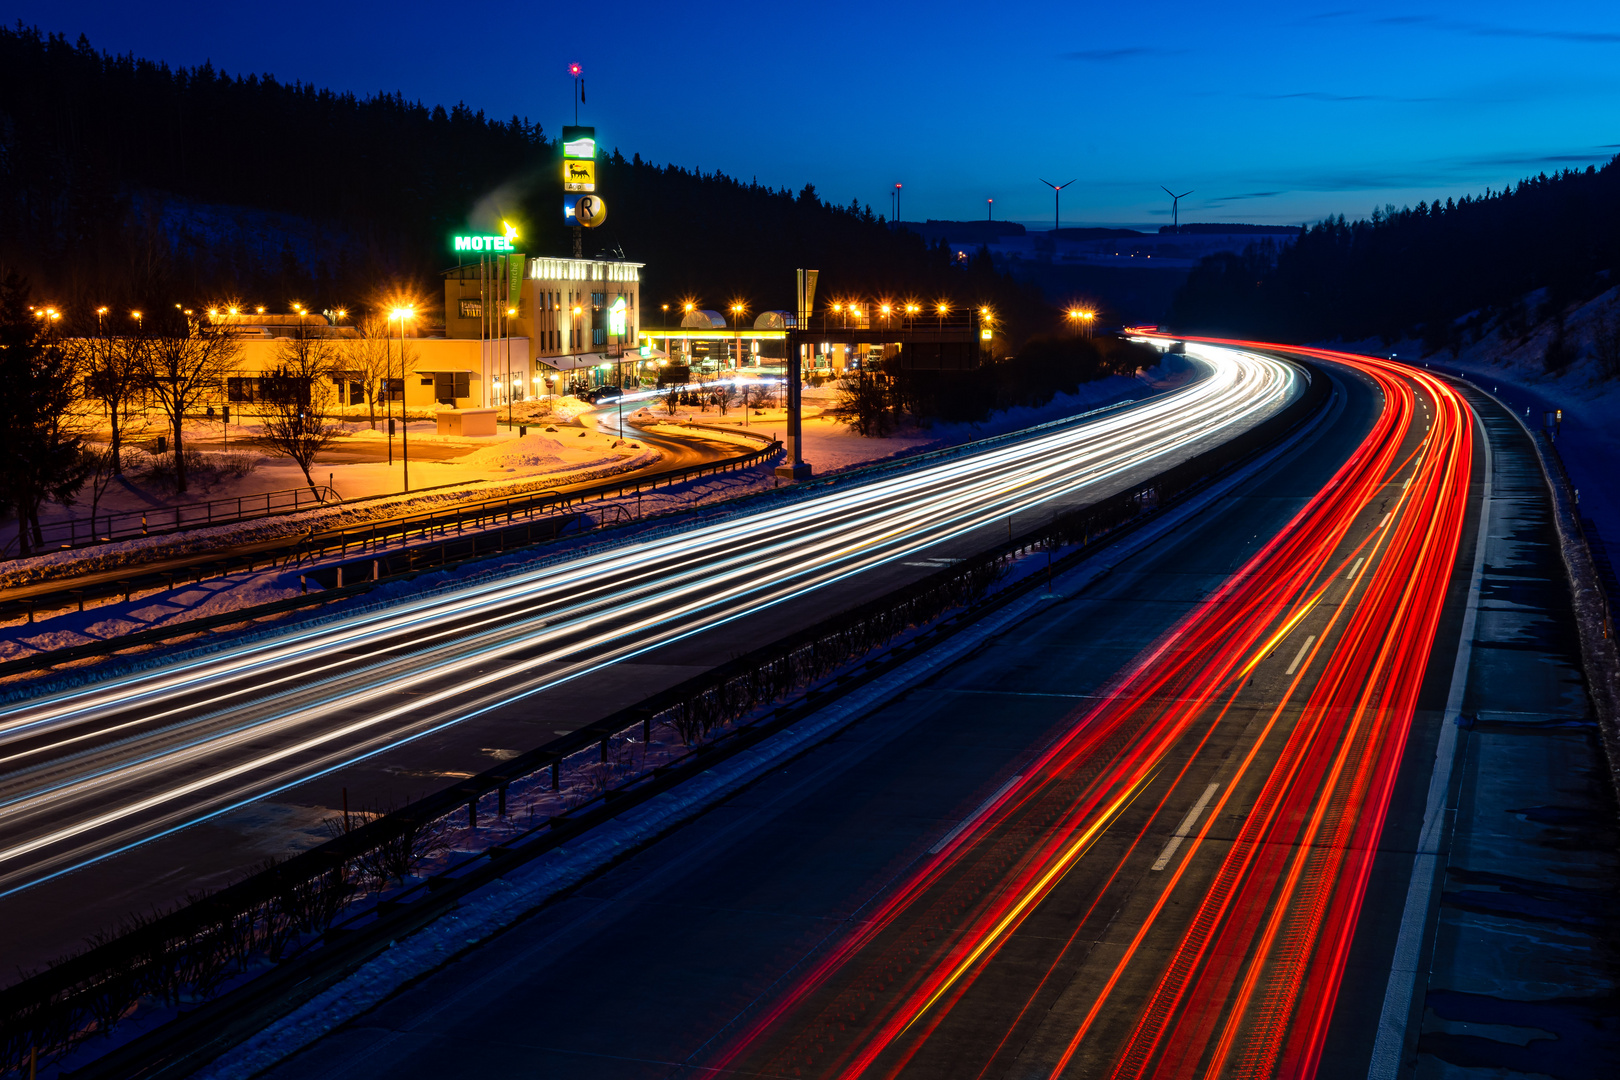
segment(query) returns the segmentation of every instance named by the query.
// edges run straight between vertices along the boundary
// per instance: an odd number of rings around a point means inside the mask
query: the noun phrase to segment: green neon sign
[[[515,252],[518,233],[515,227],[503,221],[504,235],[478,234],[456,235],[452,237],[452,247],[455,252]]]
[[[457,252],[508,252],[517,250],[513,238],[490,235],[457,235],[452,238],[453,250]]]

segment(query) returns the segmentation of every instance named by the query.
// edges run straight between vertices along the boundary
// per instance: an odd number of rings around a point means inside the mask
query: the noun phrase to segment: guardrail
[[[1039,574],[991,594],[991,588],[1014,559],[1031,551],[1073,548],[1051,568],[1063,573],[1103,541],[1146,520],[1285,436],[1327,402],[1327,381],[1317,373],[1302,396],[1251,430],[1102,502],[1070,511],[1036,530],[730,662],[415,803],[341,830],[333,839],[0,990],[0,1071],[23,1068],[32,1050],[58,1059],[145,999],[201,1002],[157,1029],[74,1072],[84,1078],[183,1073],[202,1064],[445,910],[475,888],[774,733],[839,694],[884,673],[1042,580]],[[562,792],[565,772],[580,801],[523,828],[509,828],[485,850],[457,859],[420,881],[405,883],[433,847],[433,832],[463,813],[469,830],[478,830],[480,815],[505,822],[518,802]],[[660,731],[673,755],[653,765],[646,751]],[[641,771],[618,767],[624,747],[642,746]],[[865,656],[899,641],[888,657],[854,668]],[[765,711],[808,686],[799,704]]]
[[[343,502],[330,486],[322,485],[316,488],[303,487],[133,511],[99,512],[84,518],[71,518],[42,524],[43,545],[40,552],[85,547],[138,536],[164,535],[186,529],[224,525],[294,512],[310,507]],[[11,551],[17,540],[14,535],[0,546],[0,559],[17,558]]]
[[[247,554],[200,554],[193,558],[166,564],[164,568],[91,584],[72,584],[70,579],[59,588],[19,596],[0,592],[0,618],[26,617],[31,624],[37,612],[76,608],[81,611],[88,602],[150,591],[277,566],[292,566],[338,553],[379,551],[383,545],[465,534],[469,528],[487,528],[504,519],[506,523],[561,514],[585,503],[656,490],[704,476],[746,469],[779,453],[781,444],[774,442],[761,448],[719,460],[568,491],[549,489],[522,495],[494,497],[443,510],[427,511],[285,539],[283,544],[262,546]],[[183,622],[176,625],[174,636],[191,632]],[[107,652],[120,647],[114,639]],[[415,569],[434,564],[416,562]],[[0,663],[0,674],[11,668]]]

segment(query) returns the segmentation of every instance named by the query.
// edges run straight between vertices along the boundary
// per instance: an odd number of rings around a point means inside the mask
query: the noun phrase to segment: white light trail
[[[1208,363],[1210,375],[1184,388],[1083,424],[789,504],[581,555],[571,560],[407,600],[396,605],[57,694],[0,711],[0,895],[483,714],[613,663],[807,594],[889,562],[902,561],[991,523],[1081,493],[1136,467],[1251,425],[1280,404],[1296,383],[1294,367],[1234,349],[1189,345],[1188,353]]]

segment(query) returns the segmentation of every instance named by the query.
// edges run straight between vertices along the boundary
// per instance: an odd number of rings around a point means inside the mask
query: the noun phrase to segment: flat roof
[[[778,340],[786,339],[787,331],[779,329],[761,329],[750,327],[731,329],[705,329],[683,328],[655,329],[641,328],[638,333],[642,339],[661,338],[703,340],[725,340],[739,337],[753,339]]]

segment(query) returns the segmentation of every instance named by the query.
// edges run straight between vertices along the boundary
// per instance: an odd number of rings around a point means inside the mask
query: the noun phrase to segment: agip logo
[[[567,159],[562,162],[564,190],[570,192],[595,192],[595,160],[577,160]]]

